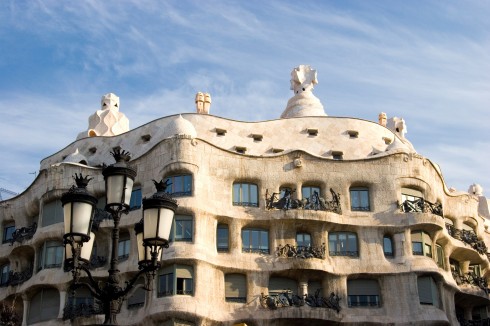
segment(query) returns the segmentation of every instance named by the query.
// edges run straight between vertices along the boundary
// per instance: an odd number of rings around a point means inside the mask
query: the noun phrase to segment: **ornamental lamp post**
[[[102,303],[105,316],[104,325],[117,325],[116,315],[120,312],[122,303],[141,274],[146,274],[146,290],[151,290],[151,283],[160,265],[159,261],[163,247],[168,248],[168,240],[174,214],[178,206],[175,200],[165,193],[168,182],[154,182],[157,187],[157,193],[148,199],[143,199],[143,215],[142,222],[136,224],[135,228],[140,256],[139,263],[139,272],[122,286],[119,278],[118,261],[119,226],[122,214],[129,214],[129,204],[136,171],[127,165],[130,159],[130,153],[116,149],[111,153],[116,160],[115,164],[105,167],[102,173],[105,179],[106,191],[106,203],[105,210],[110,213],[113,220],[111,261],[107,280],[101,282],[95,281],[89,269],[89,261],[95,235],[90,230],[97,200],[87,192],[86,187],[90,179],[81,175],[74,177],[78,187],[73,187],[62,196],[65,218],[65,233],[64,237],[66,265],[72,268],[74,288],[83,286],[89,289],[92,295]],[[88,275],[88,282],[80,281],[80,275],[81,269]]]

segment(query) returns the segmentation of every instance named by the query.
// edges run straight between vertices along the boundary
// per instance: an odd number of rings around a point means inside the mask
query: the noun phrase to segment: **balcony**
[[[475,232],[467,230],[461,230],[454,227],[453,225],[446,223],[446,228],[450,236],[465,243],[469,245],[480,254],[488,256],[487,250],[488,250],[483,240],[479,240]]]
[[[302,200],[296,199],[292,199],[291,195],[296,191],[287,189],[284,193],[283,197],[279,199],[279,193],[272,193],[270,196],[267,189],[266,194],[266,207],[268,210],[277,209],[288,210],[292,209],[317,210],[333,212],[338,214],[342,214],[342,211],[340,201],[340,194],[336,193],[331,187],[330,192],[331,192],[332,200],[328,201],[322,197],[315,191],[310,198],[303,198]]]
[[[479,277],[479,276],[473,273],[465,273],[467,274],[460,273],[456,270],[452,269],[452,275],[454,279],[458,285],[463,285],[467,284],[473,286],[479,287],[482,290],[488,295],[489,294],[489,290],[487,282],[484,277]]]
[[[276,256],[282,258],[298,258],[305,259],[314,258],[323,259],[325,258],[326,250],[325,244],[319,247],[305,246],[294,246],[287,244],[281,248],[281,246],[277,247],[276,252]]]
[[[80,298],[76,298],[76,302],[73,302],[73,300],[69,300],[65,306],[63,312],[63,320],[69,320],[73,321],[75,318],[82,317],[88,317],[100,314],[104,314],[103,307],[102,303],[92,298],[82,298],[85,300],[80,300]],[[83,301],[85,302],[78,302]]]
[[[33,270],[31,266],[25,270],[21,272],[19,272],[9,271],[8,278],[2,285],[3,286],[14,286],[19,285],[23,283],[31,278],[33,274]]]
[[[410,200],[405,200],[399,207],[401,211],[406,213],[410,212],[421,213],[429,213],[443,217],[443,209],[441,203],[432,203],[422,198],[418,198],[412,201]]]
[[[16,242],[22,243],[26,240],[32,239],[37,229],[37,224],[35,221],[31,226],[27,227],[22,227],[14,231],[10,240],[9,240],[11,245],[12,245]]]

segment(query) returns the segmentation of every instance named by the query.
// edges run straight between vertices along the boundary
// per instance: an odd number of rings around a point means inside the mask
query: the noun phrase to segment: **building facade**
[[[152,179],[169,179],[172,184],[168,191],[178,200],[170,247],[163,252],[162,263],[149,292],[143,289],[143,279],[123,304],[118,320],[121,325],[367,325],[371,324],[424,325],[479,325],[487,321],[489,300],[487,281],[490,274],[487,246],[489,240],[488,203],[476,184],[466,193],[446,188],[439,166],[417,153],[405,136],[405,121],[380,114],[378,122],[327,116],[320,102],[312,93],[317,73],[308,66],[300,66],[292,72],[291,87],[294,93],[280,119],[260,122],[241,122],[209,115],[210,95],[196,95],[197,112],[164,117],[132,130],[125,130],[126,122],[118,123],[119,99],[111,94],[103,98],[101,110],[90,119],[88,131],[80,134],[75,142],[41,161],[40,174],[22,194],[0,203],[0,219],[3,229],[3,243],[0,248],[2,322],[10,321],[12,325],[89,325],[103,322],[100,305],[85,289],[71,290],[72,275],[64,266],[62,194],[73,185],[73,175],[80,173],[93,177],[87,189],[100,200],[96,214],[95,243],[90,264],[94,277],[103,281],[107,274],[111,249],[111,222],[104,213],[104,183],[101,166],[112,163],[111,149],[125,149],[133,155],[130,164],[137,170],[129,214],[122,219],[118,252],[122,279],[127,280],[137,272],[138,261],[134,226],[142,217],[141,200],[154,194]],[[115,120],[120,131],[109,134]]]

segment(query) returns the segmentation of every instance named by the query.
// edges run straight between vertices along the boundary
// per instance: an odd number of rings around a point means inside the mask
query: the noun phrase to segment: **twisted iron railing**
[[[458,285],[462,285],[467,284],[481,288],[488,296],[489,292],[488,284],[486,280],[486,279],[475,274],[476,273],[469,272],[465,274],[460,273],[456,270],[452,270],[452,275],[454,279]]]
[[[276,256],[283,258],[303,258],[301,259],[315,258],[324,259],[326,252],[326,247],[324,243],[320,247],[304,246],[294,246],[287,244],[284,247],[278,246],[276,250]]]
[[[8,279],[6,283],[4,283],[4,286],[14,286],[19,285],[23,283],[32,277],[33,273],[33,271],[32,267],[30,267],[25,270],[20,272],[18,272],[10,271],[9,274]]]
[[[37,229],[37,224],[35,221],[31,226],[27,227],[22,227],[18,229],[15,230],[12,234],[10,241],[10,245],[12,245],[16,242],[22,243],[23,241],[31,239],[34,235]]]
[[[465,243],[469,245],[480,254],[489,256],[488,249],[484,241],[479,239],[475,232],[468,230],[461,230],[454,227],[453,225],[446,223],[446,228],[449,235],[456,239],[460,240]]]
[[[412,201],[406,200],[398,206],[402,212],[412,212],[431,213],[443,217],[443,209],[441,203],[432,203],[422,198],[417,199]]]
[[[321,289],[317,289],[314,295],[308,294],[301,296],[291,293],[291,291],[285,291],[277,293],[271,293],[267,295],[261,293],[260,303],[263,308],[267,308],[273,310],[280,308],[291,307],[291,306],[298,307],[304,306],[305,304],[311,307],[326,308],[335,310],[337,313],[341,311],[340,302],[340,298],[333,291],[328,298],[324,297],[320,295]]]
[[[286,189],[282,198],[278,198],[279,193],[272,193],[270,196],[268,190],[266,190],[265,198],[266,200],[266,207],[268,210],[275,209],[281,209],[285,210],[294,209],[317,210],[328,211],[333,212],[338,214],[342,214],[342,211],[340,201],[340,194],[335,192],[331,187],[330,192],[331,192],[332,200],[328,201],[321,197],[316,190],[309,198],[303,198],[302,200],[296,199],[292,199],[291,197],[295,190]]]
[[[67,302],[64,308],[63,313],[63,320],[73,320],[78,317],[88,317],[99,314],[104,314],[103,305],[99,302],[93,299],[91,303],[79,303],[79,304]]]

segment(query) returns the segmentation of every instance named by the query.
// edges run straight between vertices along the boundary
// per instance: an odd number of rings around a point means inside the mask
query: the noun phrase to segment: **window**
[[[60,297],[59,292],[55,289],[50,288],[48,289],[42,289],[38,292],[31,298],[27,318],[27,324],[32,324],[52,319],[57,319],[60,305]]]
[[[167,177],[166,180],[172,184],[167,188],[166,192],[176,197],[188,196],[192,196],[192,174],[187,174],[185,175],[179,175]]]
[[[193,267],[185,265],[172,265],[164,268],[159,276],[158,283],[158,297],[173,295],[174,293],[178,295],[193,295]]]
[[[297,233],[296,238],[296,243],[297,247],[311,247],[311,238],[310,234],[306,233]]]
[[[345,256],[358,257],[359,255],[357,243],[357,234],[350,232],[333,232],[328,235],[329,241],[329,254],[332,256]]]
[[[242,274],[225,274],[225,301],[231,302],[246,303],[247,295],[247,283],[246,276]]]
[[[369,189],[365,187],[352,187],[351,189],[350,187],[350,192],[351,210],[354,211],[370,211]]]
[[[10,266],[9,264],[5,264],[0,267],[0,286],[7,286],[9,282]]]
[[[380,307],[380,294],[379,285],[376,280],[368,279],[355,279],[353,280],[348,280],[347,284],[348,298],[348,307]]]
[[[302,188],[302,198],[304,199],[308,199],[312,203],[313,195],[317,194],[316,195],[320,196],[321,192],[319,187],[311,186],[305,186],[303,187]]]
[[[233,205],[238,206],[245,206],[258,207],[258,188],[256,184],[244,183],[234,183],[233,186]]]
[[[428,233],[427,233],[423,231],[416,231],[411,233],[412,241],[412,251],[413,255],[420,255],[430,257],[432,257],[432,241]]]
[[[131,296],[128,297],[127,301],[127,305],[128,309],[134,309],[139,308],[144,306],[146,297],[146,291],[143,287],[143,283],[141,282],[137,282],[136,285],[139,286],[134,291]]]
[[[288,292],[291,294],[297,294],[298,292],[298,284],[296,280],[288,278],[282,277],[270,277],[268,287],[269,295],[279,295],[279,294],[284,292]]]
[[[96,300],[94,298],[90,292],[87,287],[80,287],[76,289],[75,295],[69,295],[67,301],[68,310],[65,306],[64,317],[65,319],[65,313],[70,312],[74,313],[77,317],[81,316],[85,316],[102,312],[102,305]]]
[[[10,223],[4,226],[3,240],[3,243],[6,243],[10,241],[15,230],[16,230],[15,225],[14,223]]]
[[[58,241],[46,241],[39,251],[38,262],[38,270],[50,268],[57,268],[62,266],[63,258],[63,254],[64,248],[62,243]]]
[[[141,208],[142,202],[142,192],[141,188],[137,187],[139,188],[133,188],[131,195],[130,201],[129,206],[130,204],[130,210],[136,210]]]
[[[229,230],[228,225],[224,224],[218,224],[217,229],[217,251],[220,252],[228,252],[229,250]]]
[[[425,305],[431,305],[439,307],[439,295],[437,285],[434,280],[431,276],[419,276],[417,280],[418,291],[420,304]]]
[[[383,238],[383,249],[385,257],[390,257],[391,259],[394,255],[393,244],[392,238],[389,236],[385,235]]]
[[[406,200],[413,201],[419,200],[424,198],[423,193],[420,191],[415,189],[409,188],[402,188],[401,191],[401,196],[402,202],[405,202]]]
[[[445,256],[444,251],[441,245],[437,244],[436,245],[436,262],[439,267],[443,269],[445,268],[445,262],[444,264]]]
[[[118,258],[121,262],[121,260],[125,260],[129,258],[130,250],[130,239],[129,234],[125,234],[120,237],[118,245]]]
[[[180,241],[184,241],[191,242],[193,239],[193,217],[185,215],[175,215],[174,222],[172,227],[171,236],[171,240]]]
[[[250,253],[258,253],[269,254],[269,238],[267,230],[253,229],[242,229],[242,251]]]
[[[63,222],[63,217],[64,219],[62,204],[60,200],[57,200],[44,204],[43,208],[42,219],[42,227],[43,227],[57,223]]]

